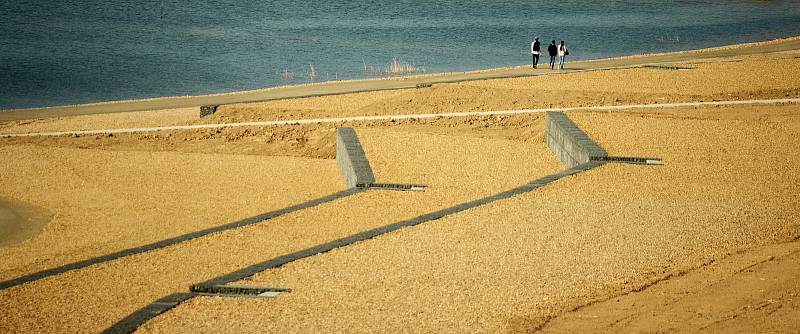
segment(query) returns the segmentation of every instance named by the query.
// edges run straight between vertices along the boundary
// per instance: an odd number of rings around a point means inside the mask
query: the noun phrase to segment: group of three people
[[[564,68],[565,56],[570,54],[563,41],[562,40],[557,47],[555,39],[551,43],[548,47],[548,53],[550,56],[550,61],[549,63],[552,70],[555,66],[556,55],[559,57],[559,68],[562,69]],[[533,42],[531,44],[532,64],[534,69],[536,69],[541,52],[541,48],[539,40],[539,37],[535,37]]]

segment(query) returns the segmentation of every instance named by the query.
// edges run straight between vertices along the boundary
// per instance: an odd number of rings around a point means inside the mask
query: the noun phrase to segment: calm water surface
[[[395,59],[428,72],[456,71],[526,64],[530,39],[536,34],[544,40],[565,40],[570,49],[571,60],[697,48],[800,35],[800,1],[576,1],[482,1],[460,0],[421,1],[397,0],[386,2],[361,0],[299,1],[212,0],[208,1],[168,0],[78,0],[44,1],[17,0],[0,3],[0,109],[32,107],[173,95],[189,95],[232,91],[296,83],[377,76]]]

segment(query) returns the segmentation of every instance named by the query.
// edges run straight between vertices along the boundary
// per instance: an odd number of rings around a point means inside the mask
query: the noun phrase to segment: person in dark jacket
[[[540,54],[540,45],[539,38],[535,36],[534,40],[531,45],[532,63],[533,70],[534,69],[536,69],[538,62]]]
[[[552,40],[551,44],[548,47],[548,52],[550,56],[550,62],[551,70],[554,69],[557,53],[558,55],[558,49],[556,45],[556,41]]]

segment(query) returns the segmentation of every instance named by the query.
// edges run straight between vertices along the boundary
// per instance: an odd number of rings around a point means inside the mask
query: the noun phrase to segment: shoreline
[[[169,96],[138,99],[96,102],[83,104],[54,106],[37,108],[9,109],[0,109],[0,122],[20,120],[122,112],[157,110],[194,107],[210,104],[223,104],[246,103],[275,100],[376,91],[415,88],[419,85],[449,83],[482,80],[521,77],[616,68],[634,67],[652,64],[683,62],[694,60],[739,55],[780,52],[800,48],[800,35],[765,41],[727,45],[708,48],[661,53],[643,54],[569,62],[566,70],[553,72],[545,69],[532,70],[526,65],[485,69],[472,71],[432,73],[398,77],[357,79],[268,87],[258,89],[201,95]]]

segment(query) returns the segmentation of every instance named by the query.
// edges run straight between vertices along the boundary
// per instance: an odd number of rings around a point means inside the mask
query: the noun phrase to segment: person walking
[[[539,38],[535,37],[533,42],[531,44],[532,64],[533,69],[536,69],[538,63],[540,52],[540,45]]]
[[[551,44],[548,47],[548,52],[550,56],[550,62],[551,70],[554,69],[554,68],[557,52],[556,40],[552,40]]]
[[[564,67],[565,60],[565,56],[569,54],[569,52],[564,43],[564,41],[561,41],[559,46],[558,47],[559,65],[560,69],[563,69]]]

